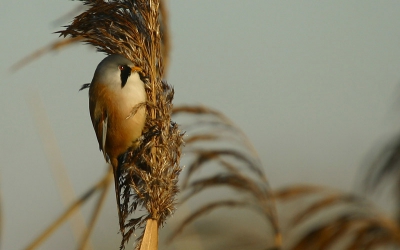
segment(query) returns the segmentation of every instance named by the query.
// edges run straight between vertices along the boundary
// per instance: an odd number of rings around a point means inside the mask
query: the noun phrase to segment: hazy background
[[[399,130],[400,36],[400,1],[264,1],[221,1],[207,0],[199,1],[171,1],[169,3],[171,34],[173,46],[168,82],[175,87],[175,104],[204,104],[222,111],[242,128],[258,150],[272,187],[301,182],[322,184],[348,191],[353,189],[361,166],[375,149]],[[53,33],[69,20],[56,21],[79,3],[64,0],[4,1],[0,3],[0,29],[1,33],[0,54],[0,179],[3,229],[1,241],[2,249],[22,249],[64,209],[39,132],[41,125],[35,122],[34,109],[42,109],[46,114],[58,144],[58,148],[73,186],[77,194],[81,194],[97,181],[106,170],[89,117],[87,91],[78,92],[80,85],[91,81],[95,68],[103,56],[87,46],[75,46],[56,53],[48,54],[15,73],[9,71],[11,65],[32,52],[58,38]],[[94,249],[108,249],[119,244],[114,196],[111,192],[100,222],[110,226],[96,228],[94,237],[97,241]],[[40,249],[73,249],[74,244],[68,223]],[[33,104],[39,95],[44,107]],[[86,205],[84,212],[89,215],[90,209]]]

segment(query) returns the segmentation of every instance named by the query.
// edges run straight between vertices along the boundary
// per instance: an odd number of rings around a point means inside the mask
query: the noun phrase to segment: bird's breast
[[[143,82],[136,79],[128,79],[128,80],[125,86],[113,92],[113,98],[108,99],[111,103],[107,104],[108,110],[108,123],[106,143],[106,150],[110,157],[116,157],[125,152],[130,147],[135,145],[135,141],[141,136],[146,117],[145,105],[140,105],[145,103],[146,99],[146,95]]]

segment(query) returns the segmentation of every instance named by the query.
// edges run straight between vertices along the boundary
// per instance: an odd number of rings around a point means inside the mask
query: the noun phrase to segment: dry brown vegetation
[[[381,247],[400,248],[400,232],[398,224],[384,215],[362,197],[322,187],[303,185],[274,190],[269,185],[260,160],[248,139],[227,117],[215,110],[200,106],[185,106],[172,108],[173,88],[162,81],[169,61],[170,41],[166,5],[163,1],[151,0],[123,0],[117,1],[81,0],[88,8],[74,18],[74,22],[59,33],[66,39],[57,41],[21,61],[14,68],[15,70],[44,53],[80,42],[91,44],[99,51],[108,54],[122,54],[143,68],[148,81],[148,102],[146,106],[149,115],[140,147],[130,152],[126,165],[121,172],[119,179],[121,210],[124,221],[121,249],[128,242],[135,230],[152,220],[156,221],[158,228],[180,206],[198,198],[204,192],[225,188],[224,198],[204,201],[182,221],[169,235],[170,243],[178,240],[189,225],[204,218],[212,211],[223,209],[228,213],[235,209],[258,214],[269,229],[261,233],[264,237],[245,239],[231,236],[230,243],[244,249],[253,249],[256,245],[266,249],[375,249]],[[35,249],[65,220],[96,192],[102,192],[89,226],[77,248],[84,250],[103,202],[103,197],[112,180],[110,171],[92,188],[67,209],[64,214],[26,249]],[[384,152],[370,172],[367,183],[369,187],[375,187],[384,176],[398,170],[398,144]],[[202,226],[196,233],[200,234],[219,227],[223,231],[227,231],[217,218]],[[181,170],[180,156],[183,139],[183,130],[186,134],[184,151],[186,168],[178,189],[178,177]],[[150,245],[140,234],[136,248],[145,249],[142,245]],[[144,207],[148,213],[139,217],[134,216],[138,207]],[[232,246],[220,244],[212,249],[233,249]],[[175,196],[180,188],[182,192],[178,207]],[[181,120],[180,127],[171,120],[171,116]],[[248,234],[255,235],[255,227],[250,226]],[[246,246],[240,244],[248,239],[253,242]]]

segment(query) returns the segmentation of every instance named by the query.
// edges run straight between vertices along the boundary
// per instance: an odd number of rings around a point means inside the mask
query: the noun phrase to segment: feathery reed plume
[[[65,48],[65,47],[77,43],[83,39],[80,37],[75,37],[73,38],[69,38],[59,39],[35,51],[31,54],[23,58],[12,65],[10,71],[16,71],[49,52],[56,51]],[[161,46],[162,59],[163,61],[164,73],[167,72],[170,59],[171,41],[169,33],[169,28],[168,11],[164,0],[159,0],[160,16],[159,20],[160,24]],[[63,16],[53,22],[55,23],[59,23],[68,18],[74,16],[84,9],[85,6],[78,6],[67,13]]]
[[[321,187],[300,185],[302,186],[293,186],[279,190],[274,193],[278,203],[290,203],[289,207],[295,207],[296,211],[291,212],[293,215],[287,226],[289,229],[289,238],[293,239],[300,234],[299,240],[290,246],[285,246],[285,249],[299,250],[308,249],[371,249],[388,245],[400,247],[400,228],[390,220],[379,213],[372,205],[362,198],[349,194],[344,194],[340,192]],[[306,203],[305,207],[302,203]]]
[[[159,0],[113,0],[106,1],[80,0],[90,8],[74,18],[73,24],[66,26],[65,30],[58,32],[65,37],[81,37],[84,43],[88,43],[96,47],[98,51],[108,54],[120,54],[131,60],[135,65],[143,69],[143,77],[145,81],[147,97],[147,102],[138,106],[132,107],[132,116],[140,106],[146,105],[147,116],[143,135],[140,139],[139,147],[128,150],[123,163],[116,172],[116,189],[117,201],[120,218],[120,228],[123,236],[121,244],[122,249],[128,241],[136,228],[143,226],[147,222],[145,232],[139,238],[138,247],[153,249],[157,249],[157,230],[174,211],[175,196],[178,191],[177,182],[181,168],[179,164],[182,139],[182,134],[179,130],[177,125],[170,120],[174,92],[171,86],[162,81],[164,70],[160,25]],[[147,215],[134,218],[128,217],[139,207],[145,207],[148,212]],[[150,240],[144,240],[147,236]]]
[[[187,173],[182,182],[182,189],[184,196],[182,202],[195,198],[200,193],[211,188],[226,187],[244,195],[240,198],[238,194],[231,198],[221,199],[214,202],[210,202],[200,207],[185,219],[171,236],[170,241],[174,239],[188,224],[205,214],[217,208],[228,207],[238,207],[252,209],[261,213],[264,218],[271,224],[274,236],[274,247],[278,249],[281,245],[281,236],[279,228],[274,200],[265,175],[262,170],[259,158],[244,134],[227,118],[222,114],[214,110],[205,107],[191,106],[185,106],[174,109],[174,116],[181,114],[190,115],[196,119],[189,119],[192,123],[183,126],[189,135],[185,141],[185,154],[193,157],[186,169]],[[218,172],[206,177],[196,177],[195,173],[212,165],[214,170],[218,168]],[[268,244],[267,239],[264,245]]]

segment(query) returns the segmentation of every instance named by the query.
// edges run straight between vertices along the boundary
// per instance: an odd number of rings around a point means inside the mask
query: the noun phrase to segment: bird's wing
[[[86,83],[84,84],[83,84],[79,90],[80,92],[82,90],[90,87],[90,83]]]
[[[105,152],[105,147],[107,134],[108,122],[108,116],[106,113],[104,120],[103,118],[102,127],[102,137],[101,146],[103,153],[104,157],[108,163],[110,160],[108,156]]]
[[[105,88],[100,85],[91,84],[89,91],[89,106],[90,114],[92,122],[97,138],[99,145],[100,151],[102,149],[105,160],[113,165],[114,176],[115,184],[115,189],[117,202],[120,230],[124,236],[124,221],[123,212],[121,207],[120,194],[121,192],[119,183],[119,179],[118,162],[111,162],[109,157],[105,151],[106,140],[108,127],[108,114],[107,107],[106,103],[101,101],[107,101],[107,99],[104,92]]]
[[[106,106],[100,100],[99,95],[101,95],[101,89],[97,88],[91,88],[89,91],[89,106],[90,114],[92,122],[97,138],[99,144],[99,148],[103,153],[105,160],[109,163],[109,158],[105,151],[106,139],[107,135],[108,117]]]

